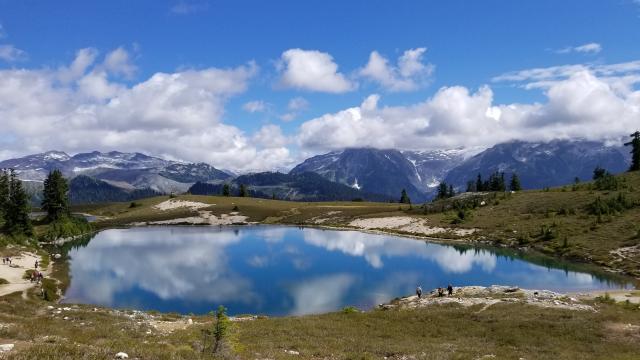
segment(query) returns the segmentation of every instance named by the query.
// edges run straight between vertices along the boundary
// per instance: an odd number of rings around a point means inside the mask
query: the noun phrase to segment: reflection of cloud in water
[[[254,255],[247,259],[247,264],[248,264],[253,267],[259,268],[263,268],[268,266],[269,264],[269,257],[265,256]]]
[[[81,293],[83,299],[88,299],[92,302],[108,305],[112,304],[117,293],[141,288],[164,300],[175,299],[220,302],[243,299],[247,302],[256,301],[256,295],[251,293],[251,285],[250,281],[235,274],[230,270],[224,247],[239,242],[243,238],[231,232],[220,232],[208,237],[206,232],[180,230],[177,236],[168,236],[166,229],[158,229],[154,232],[145,227],[144,231],[137,232],[133,229],[123,230],[109,230],[101,232],[87,247],[72,253],[72,298],[75,292]]]
[[[413,289],[420,284],[419,280],[425,276],[417,272],[395,272],[386,276],[386,278],[376,287],[372,290],[368,297],[371,304],[380,304],[388,301],[398,295],[406,292],[406,289]]]
[[[294,286],[291,290],[291,295],[294,300],[294,307],[291,313],[293,315],[316,314],[331,311],[338,309],[350,287],[354,284],[356,279],[353,275],[347,274],[335,274],[308,280],[301,284]]]
[[[316,231],[303,231],[304,241],[310,244],[324,248],[330,251],[337,250],[349,255],[363,257],[373,268],[383,268],[382,256],[413,256],[434,261],[446,272],[459,273],[467,272],[477,265],[487,272],[492,272],[496,265],[496,256],[488,251],[482,250],[469,250],[462,253],[450,246],[427,243],[417,240],[396,237],[377,235],[351,231],[334,231],[328,232],[316,230]]]
[[[532,264],[527,264],[523,270],[510,272],[505,274],[505,279],[510,280],[513,284],[518,283],[524,286],[533,287],[541,289],[560,290],[566,290],[591,289],[600,282],[593,274],[568,271],[561,269],[548,268],[543,266]]]
[[[282,242],[285,238],[286,234],[289,229],[284,227],[265,226],[267,227],[262,227],[256,232],[265,242],[273,244]]]

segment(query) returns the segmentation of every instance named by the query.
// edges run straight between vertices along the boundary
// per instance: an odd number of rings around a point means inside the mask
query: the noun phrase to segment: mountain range
[[[499,144],[482,151],[463,149],[428,151],[402,151],[391,149],[353,148],[311,157],[294,167],[288,174],[271,172],[235,175],[204,163],[191,163],[168,160],[139,153],[99,152],[82,153],[71,156],[63,152],[51,151],[0,162],[0,168],[13,168],[35,196],[34,203],[38,202],[37,195],[47,174],[54,169],[60,169],[71,182],[71,200],[76,203],[111,201],[125,201],[162,194],[190,192],[196,194],[220,194],[223,183],[228,183],[235,190],[242,184],[247,185],[252,196],[302,201],[341,200],[359,199],[380,201],[397,200],[403,188],[414,203],[431,199],[441,181],[451,184],[459,191],[465,191],[467,182],[480,174],[485,177],[496,171],[504,172],[507,176],[517,173],[524,188],[529,189],[558,186],[572,182],[576,178],[590,180],[594,167],[601,166],[613,173],[621,172],[627,169],[629,158],[627,149],[619,146],[607,146],[600,142],[580,140],[557,140],[544,143],[515,141]]]

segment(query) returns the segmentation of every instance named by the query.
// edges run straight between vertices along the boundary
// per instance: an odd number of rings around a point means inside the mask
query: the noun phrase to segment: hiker
[[[420,299],[422,294],[422,290],[421,286],[417,286],[416,291],[416,293],[419,299]]]
[[[35,262],[35,268],[37,269],[39,266],[39,262],[37,259]]]
[[[451,284],[449,284],[447,288],[448,296],[452,296],[453,292],[453,288]]]
[[[440,287],[439,286],[437,290],[438,292],[438,297],[440,297],[444,296],[444,289]]]
[[[41,283],[43,279],[43,275],[42,272],[38,272],[38,283]]]

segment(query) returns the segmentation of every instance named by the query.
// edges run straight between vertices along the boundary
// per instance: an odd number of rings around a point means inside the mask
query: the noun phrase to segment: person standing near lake
[[[449,284],[447,288],[448,296],[452,296],[453,294],[453,288],[451,284]]]
[[[417,286],[416,290],[416,294],[420,300],[422,294],[422,290],[421,286]]]

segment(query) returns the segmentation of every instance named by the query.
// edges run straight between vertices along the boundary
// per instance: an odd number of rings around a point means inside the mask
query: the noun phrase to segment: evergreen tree
[[[6,206],[5,219],[5,228],[10,234],[21,235],[31,235],[32,227],[29,216],[30,210],[28,197],[22,186],[21,182],[17,177],[16,173],[11,169],[9,176],[9,193],[8,202]]]
[[[522,190],[521,184],[518,176],[517,173],[514,172],[512,175],[510,183],[510,190],[513,191],[518,191]]]
[[[41,205],[43,210],[47,212],[47,221],[53,221],[58,220],[69,215],[69,184],[60,171],[56,169],[48,174],[48,175],[44,182],[43,197]]]
[[[486,190],[496,192],[501,191],[505,191],[506,189],[504,178],[504,173],[496,172],[492,174],[491,175],[485,189]]]
[[[222,195],[226,197],[229,197],[230,195],[230,185],[225,183],[222,188]]]
[[[485,188],[484,190],[482,178],[480,172],[477,176],[476,185],[476,191],[481,192],[486,190]]]
[[[598,166],[594,169],[593,174],[593,180],[597,180],[604,177],[608,172],[603,168],[599,166]]]
[[[472,180],[471,180],[467,182],[467,185],[466,192],[476,192],[476,183]]]
[[[439,185],[437,195],[437,199],[443,199],[447,198],[449,194],[448,190],[449,190],[447,185],[445,182],[441,182]]]
[[[448,197],[453,197],[455,196],[455,192],[452,185],[449,185],[448,194],[447,198]]]
[[[9,193],[9,177],[7,171],[0,169],[0,219],[3,219],[6,212],[6,208],[8,203]]]
[[[239,189],[239,193],[238,196],[241,197],[249,197],[247,188],[245,184],[241,184]]]
[[[403,204],[411,204],[411,201],[405,189],[402,189],[401,193],[401,197],[399,202]]]
[[[632,161],[630,166],[629,171],[636,171],[640,170],[640,131],[637,131],[631,134],[632,140],[624,145],[627,146],[631,146]]]

